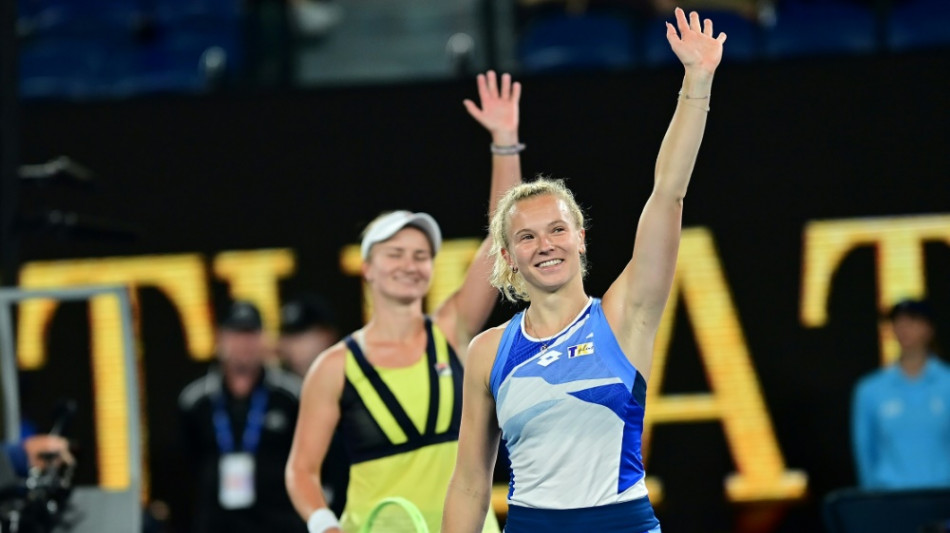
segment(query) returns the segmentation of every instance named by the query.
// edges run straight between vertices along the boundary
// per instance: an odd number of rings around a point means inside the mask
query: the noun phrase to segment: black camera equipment
[[[57,452],[40,454],[40,465],[31,467],[26,478],[19,478],[0,486],[0,533],[51,533],[55,527],[60,526],[72,491],[75,465],[62,460]],[[58,407],[50,434],[61,436],[76,410],[76,403],[70,399]]]

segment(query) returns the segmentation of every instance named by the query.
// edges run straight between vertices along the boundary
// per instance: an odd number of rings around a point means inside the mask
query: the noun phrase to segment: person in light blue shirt
[[[950,366],[934,354],[935,339],[934,316],[930,304],[920,300],[905,300],[895,305],[890,314],[893,329],[901,350],[899,361],[862,378],[855,387],[852,410],[852,442],[860,488],[874,490],[887,490],[942,487],[950,487]]]

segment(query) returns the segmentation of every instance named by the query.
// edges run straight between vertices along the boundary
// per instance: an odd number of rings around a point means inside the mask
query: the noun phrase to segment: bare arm
[[[331,439],[340,417],[339,400],[342,393],[344,380],[345,349],[343,343],[338,343],[320,355],[305,377],[301,397],[299,413],[292,446],[285,472],[285,483],[293,505],[305,522],[315,510],[328,507],[322,488],[320,473]],[[338,529],[329,529],[330,533]]]
[[[481,532],[489,508],[491,497],[492,476],[499,443],[500,432],[495,412],[495,405],[489,383],[491,369],[503,329],[494,328],[476,337],[469,348],[470,360],[464,380],[462,416],[456,466],[449,485],[444,506],[442,533]]]
[[[484,326],[498,298],[498,291],[488,283],[493,261],[489,255],[490,242],[487,238],[479,248],[458,291],[451,296],[436,313],[436,318],[441,328],[459,350],[459,356],[464,364],[466,348],[469,342]],[[465,100],[464,104],[470,115],[491,133],[493,144],[497,146],[510,146],[518,144],[519,106],[521,91],[520,83],[512,82],[510,74],[503,74],[499,82],[494,71],[477,76],[478,93],[481,104],[480,109],[472,100]],[[508,190],[521,182],[520,156],[492,154],[492,171],[488,217],[492,216],[499,200]]]
[[[708,113],[708,106],[714,71],[720,62],[725,34],[713,39],[712,21],[707,19],[702,27],[697,13],[691,13],[688,21],[682,9],[676,8],[676,17],[680,36],[672,25],[667,25],[667,36],[672,48],[684,65],[685,73],[681,95],[657,157],[653,191],[644,208],[639,221],[632,258],[622,273],[604,296],[604,308],[627,354],[646,359],[633,362],[648,375],[652,342],[668,298],[674,275],[680,237],[683,202],[702,139]],[[649,345],[645,350],[639,341],[649,339]]]

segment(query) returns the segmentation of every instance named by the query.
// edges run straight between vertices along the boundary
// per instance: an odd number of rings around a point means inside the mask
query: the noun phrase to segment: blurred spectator
[[[339,333],[333,308],[324,298],[313,294],[304,294],[292,299],[285,303],[281,310],[281,333],[278,346],[278,352],[281,364],[287,369],[303,377],[316,357],[339,340]],[[345,505],[350,463],[343,444],[340,430],[336,429],[321,470],[321,485],[328,502],[329,508],[337,514],[341,514]]]
[[[298,411],[300,380],[290,372],[264,365],[267,349],[260,312],[252,303],[240,301],[232,304],[218,330],[218,364],[209,369],[207,375],[189,384],[180,395],[179,404],[184,450],[191,458],[196,482],[188,486],[196,487],[193,533],[306,532],[306,526],[293,510],[283,483],[283,471],[289,452]]]
[[[303,378],[313,360],[323,351],[339,340],[339,334],[333,309],[325,299],[316,295],[302,295],[285,303],[281,310],[281,334],[278,346],[278,352],[281,363],[285,368]]]
[[[852,441],[860,487],[867,489],[899,489],[933,487],[950,487],[950,367],[935,355],[934,313],[927,302],[919,300],[904,300],[893,307],[889,315],[894,333],[900,346],[900,358],[896,363],[873,372],[859,381],[855,389],[852,410]]]

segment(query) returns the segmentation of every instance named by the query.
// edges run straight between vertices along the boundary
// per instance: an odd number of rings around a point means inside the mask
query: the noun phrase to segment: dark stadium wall
[[[716,357],[729,368],[750,369],[754,395],[740,397],[763,406],[765,438],[727,432],[724,419],[703,415],[653,426],[647,469],[663,486],[657,508],[665,530],[685,532],[756,531],[796,532],[821,530],[820,503],[826,492],[855,483],[848,434],[850,393],[856,379],[881,364],[880,312],[891,296],[919,285],[939,309],[939,330],[950,335],[950,194],[950,106],[946,105],[947,54],[809,60],[763,65],[724,65],[717,74],[707,131],[686,202],[684,222],[697,263],[680,265],[684,272],[719,272],[717,285],[682,285],[673,297],[672,334],[661,383],[652,385],[661,397],[722,393],[736,384],[734,374],[710,367]],[[182,257],[198,265],[199,284],[212,308],[225,300],[231,285],[219,267],[223,252],[286,250],[293,268],[275,279],[282,298],[304,289],[323,293],[336,305],[344,331],[359,327],[362,317],[359,279],[341,272],[341,253],[380,210],[399,208],[427,211],[438,219],[448,240],[484,236],[490,161],[487,135],[465,114],[461,99],[474,96],[474,82],[468,80],[401,85],[327,88],[281,94],[172,96],[89,103],[26,102],[22,110],[21,161],[34,164],[63,153],[96,171],[96,189],[75,189],[63,184],[21,190],[22,213],[52,208],[98,217],[93,223],[136,230],[132,239],[67,229],[33,229],[21,236],[23,268],[96,258]],[[522,129],[524,173],[564,178],[590,214],[588,291],[600,296],[629,259],[639,212],[650,191],[654,158],[675,104],[681,74],[676,68],[625,73],[523,78]],[[175,450],[175,403],[180,388],[203,372],[208,362],[190,357],[180,306],[147,280],[137,292],[151,497],[171,502],[173,514],[188,514],[177,480],[183,467]],[[83,446],[81,479],[90,483],[98,478],[89,345],[97,324],[83,304],[62,305],[46,332],[48,360],[23,375],[25,412],[42,427],[59,396],[79,397],[82,408],[73,432]],[[767,446],[771,437],[781,455],[779,468],[807,475],[805,493],[793,499],[773,475],[744,497],[726,490],[725,479],[738,470],[754,486],[759,452],[742,447],[745,438]],[[835,253],[816,233],[839,231],[854,243],[829,270],[803,277],[806,258]],[[703,324],[712,316],[727,321],[742,342],[722,346]],[[904,252],[880,243],[890,226],[903,228]],[[491,322],[504,321],[515,308],[501,304]],[[808,306],[827,310],[827,320],[816,318]],[[823,298],[818,278],[831,283]],[[727,308],[710,306],[709,293]],[[736,416],[728,402],[723,417]]]

